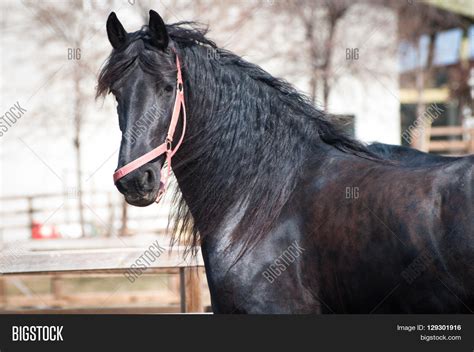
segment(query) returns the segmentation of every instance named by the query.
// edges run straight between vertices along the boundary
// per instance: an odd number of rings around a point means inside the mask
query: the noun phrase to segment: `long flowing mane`
[[[204,116],[198,129],[191,127],[185,139],[193,141],[192,147],[175,168],[186,168],[186,174],[190,175],[179,183],[186,183],[188,188],[200,189],[201,198],[191,204],[184,199],[179,191],[175,192],[174,202],[177,206],[174,214],[175,234],[178,238],[191,233],[191,243],[195,245],[218,228],[224,218],[243,210],[238,225],[233,231],[233,242],[239,241],[244,251],[250,248],[269,231],[293,192],[311,148],[322,143],[333,146],[343,152],[374,160],[379,159],[363,145],[345,134],[341,126],[332,123],[324,113],[313,106],[309,98],[284,80],[276,78],[257,66],[226,50],[218,48],[214,42],[206,38],[207,29],[198,29],[195,23],[183,22],[168,26],[168,32],[183,54],[191,101],[189,107],[191,116]],[[204,181],[191,175],[206,175]],[[230,81],[234,89],[228,90]]]
[[[199,197],[185,199],[178,188],[174,196],[173,229],[173,241],[185,240],[193,247],[219,228],[225,218],[240,211],[238,224],[233,232],[231,245],[238,240],[244,250],[249,249],[271,230],[272,226],[293,193],[309,156],[322,153],[323,148],[334,147],[340,151],[370,160],[379,161],[378,157],[359,142],[346,135],[341,127],[331,121],[328,116],[313,106],[309,98],[284,80],[276,78],[262,69],[227,50],[218,48],[214,42],[206,38],[207,31],[194,22],[182,22],[166,26],[169,35],[183,61],[185,86],[189,122],[184,144],[173,167],[176,173],[185,176],[180,179],[180,187],[189,190],[199,190]],[[140,31],[133,33],[131,44],[121,53],[112,54],[99,75],[98,95],[106,93],[113,83],[136,58],[148,68],[155,68],[158,78],[163,67],[159,67],[160,56],[149,42],[148,30],[145,25]]]

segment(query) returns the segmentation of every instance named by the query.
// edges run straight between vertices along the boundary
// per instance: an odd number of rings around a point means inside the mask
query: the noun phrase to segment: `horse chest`
[[[308,289],[302,272],[305,265],[305,249],[302,245],[301,240],[302,235],[297,223],[292,218],[280,222],[271,234],[256,245],[252,250],[248,251],[238,260],[239,248],[228,247],[230,233],[222,233],[209,239],[202,245],[203,255],[206,266],[206,272],[212,298],[213,310],[220,313],[320,313],[319,303]]]

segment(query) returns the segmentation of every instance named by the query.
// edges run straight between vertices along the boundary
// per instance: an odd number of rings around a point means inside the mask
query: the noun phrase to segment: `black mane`
[[[225,217],[240,207],[246,209],[237,228],[233,232],[235,240],[238,236],[247,250],[269,231],[292,193],[310,154],[319,150],[318,145],[332,146],[340,151],[370,160],[379,161],[378,157],[359,142],[346,135],[341,127],[330,121],[328,116],[313,106],[310,99],[284,80],[274,77],[259,67],[224,49],[217,48],[216,44],[205,37],[208,29],[200,29],[193,21],[166,25],[171,41],[182,58],[189,122],[185,141],[174,165],[175,172],[185,176],[180,182],[180,188],[197,189],[205,196],[190,205],[177,190],[175,197],[176,210],[174,214],[175,240],[191,233],[191,244],[195,245],[209,234],[216,230]],[[141,30],[130,35],[130,42],[121,52],[114,51],[100,73],[97,95],[105,94],[131,63],[138,58],[143,66],[155,73],[158,80],[165,71],[175,71],[170,67],[163,67],[164,55],[154,48],[149,40],[148,29],[145,25]],[[192,120],[201,116],[199,121]]]

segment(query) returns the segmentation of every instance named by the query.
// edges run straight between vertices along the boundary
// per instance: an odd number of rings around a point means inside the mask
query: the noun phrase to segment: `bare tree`
[[[277,2],[273,8],[275,13],[286,14],[286,22],[294,26],[291,32],[296,34],[293,39],[294,43],[284,55],[292,62],[296,62],[298,66],[304,67],[304,76],[308,78],[309,94],[315,104],[320,98],[323,109],[327,110],[331,92],[341,77],[348,75],[361,78],[362,83],[368,75],[384,76],[385,72],[383,66],[376,60],[379,55],[386,55],[395,48],[388,43],[381,43],[379,39],[377,47],[371,47],[371,56],[365,56],[363,60],[358,60],[359,52],[372,38],[377,32],[382,32],[390,18],[379,15],[376,7],[383,7],[385,2],[375,0],[371,1],[367,0],[354,1],[346,0],[331,1],[327,0],[289,0]],[[357,37],[357,42],[348,47],[347,37]],[[367,11],[367,7],[375,7],[374,11]],[[301,49],[295,52],[294,47],[298,45]],[[357,30],[357,36],[350,32]],[[302,27],[301,31],[294,29]],[[364,22],[360,20],[362,15]],[[299,53],[304,50],[304,54]]]
[[[104,50],[89,51],[87,60],[82,60],[83,49],[87,42],[93,38],[101,28],[95,28],[92,17],[100,15],[105,16],[104,9],[112,7],[99,6],[93,1],[80,0],[66,3],[23,1],[23,5],[30,11],[32,31],[38,38],[38,42],[42,45],[56,45],[59,49],[56,55],[50,55],[40,58],[46,60],[39,64],[51,75],[57,75],[64,86],[71,85],[70,101],[65,101],[62,105],[68,105],[71,119],[59,121],[50,117],[63,114],[52,114],[48,102],[44,101],[46,113],[36,115],[36,122],[44,126],[49,126],[53,120],[61,134],[72,129],[72,143],[75,154],[76,194],[77,196],[80,226],[82,235],[84,235],[84,210],[82,172],[83,168],[82,142],[87,102],[93,101],[94,91],[85,91],[84,86],[87,81],[95,80],[97,68],[93,63],[98,62],[106,55]],[[46,130],[51,134],[51,129]]]

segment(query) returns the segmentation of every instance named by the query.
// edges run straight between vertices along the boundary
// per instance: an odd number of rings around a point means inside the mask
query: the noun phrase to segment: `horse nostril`
[[[138,193],[141,197],[146,195],[155,189],[156,179],[155,172],[150,168],[138,173],[132,175],[128,175],[123,178],[119,179],[115,184],[117,188],[122,194],[126,195],[131,193]]]
[[[118,190],[123,194],[125,194],[127,190],[124,184],[123,183],[123,179],[119,179],[115,184]]]
[[[142,184],[141,182],[144,191],[147,192],[152,191],[154,187],[155,180],[155,176],[153,170],[151,169],[149,169],[145,171],[142,177]]]

